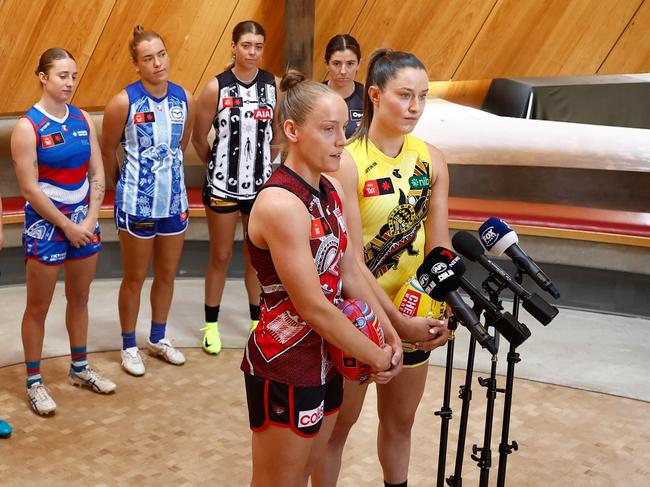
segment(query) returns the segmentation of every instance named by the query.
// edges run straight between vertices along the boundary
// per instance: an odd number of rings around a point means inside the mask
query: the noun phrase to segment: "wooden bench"
[[[632,212],[537,203],[469,198],[449,197],[449,228],[457,230],[476,230],[489,216],[497,216],[505,220],[521,235],[525,235],[646,247],[650,247],[650,213]],[[14,224],[24,222],[23,197],[3,197],[3,224]],[[188,188],[188,195],[191,217],[205,217],[205,210],[202,203],[201,188]],[[114,192],[108,191],[100,212],[100,218],[113,219]]]

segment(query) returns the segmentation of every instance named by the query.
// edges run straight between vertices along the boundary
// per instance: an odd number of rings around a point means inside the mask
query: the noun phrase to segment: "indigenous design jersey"
[[[50,115],[41,106],[35,105],[22,116],[31,122],[36,136],[36,154],[38,165],[38,186],[64,215],[76,223],[81,223],[88,213],[89,192],[88,169],[91,152],[88,123],[79,109],[71,105],[67,105],[67,115],[62,119]],[[28,201],[25,205],[25,221],[24,234],[33,238],[43,240],[66,240],[63,231],[38,214]]]
[[[363,113],[364,84],[354,81],[355,88],[352,94],[344,100],[348,108],[348,116],[349,120],[345,132],[346,138],[350,139],[362,121]],[[324,84],[328,85],[328,81],[323,81]]]
[[[270,143],[272,138],[272,125],[276,103],[276,91],[275,80],[272,74],[261,69],[250,83],[244,84],[229,70],[218,75],[219,91],[217,114],[213,122],[215,137],[212,150],[212,156],[207,168],[207,187],[211,196],[228,200],[250,200],[254,198],[262,185],[267,181],[272,172]]]
[[[394,158],[386,156],[369,140],[357,140],[346,146],[346,150],[351,154],[356,164],[358,175],[357,195],[361,214],[365,263],[392,300],[406,280],[414,275],[424,256],[425,235],[424,222],[427,217],[431,182],[429,151],[425,143],[413,136],[406,135],[401,152]]]
[[[256,270],[262,291],[261,317],[258,326],[248,340],[241,368],[246,373],[283,383],[306,387],[322,385],[333,378],[336,372],[328,355],[326,342],[298,314],[277,274],[269,251],[257,248],[248,238],[247,243],[252,263]],[[304,203],[311,217],[310,243],[315,266],[319,275],[322,291],[329,301],[336,304],[341,300],[342,285],[339,265],[347,245],[347,236],[342,214],[341,201],[334,187],[328,179],[322,176],[318,192],[287,167],[281,165],[263,188],[276,186],[284,188],[298,196]]]
[[[186,95],[182,87],[169,82],[167,94],[162,98],[156,98],[146,91],[139,80],[125,88],[129,99],[129,111],[121,142],[125,152],[125,156],[115,194],[115,206],[129,215],[153,218],[165,218],[177,215],[188,209],[188,202],[184,180],[183,157],[181,146],[188,110]]]

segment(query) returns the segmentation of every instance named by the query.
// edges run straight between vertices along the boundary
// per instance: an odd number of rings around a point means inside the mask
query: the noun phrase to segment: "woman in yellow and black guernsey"
[[[379,423],[378,452],[386,486],[407,486],[411,431],[416,411],[424,390],[429,355],[431,350],[446,343],[448,337],[447,320],[404,316],[393,302],[406,282],[415,274],[426,253],[437,246],[451,247],[448,230],[448,172],[444,158],[439,150],[410,134],[424,109],[428,86],[428,77],[423,63],[411,53],[383,49],[373,52],[368,68],[363,121],[343,153],[340,169],[335,175],[342,184],[346,196],[349,233],[352,249],[365,264],[366,274],[390,320],[404,342],[404,371],[387,384],[377,386]],[[314,487],[336,486],[345,441],[361,410],[367,386],[346,381],[343,404],[325,456],[312,480]]]

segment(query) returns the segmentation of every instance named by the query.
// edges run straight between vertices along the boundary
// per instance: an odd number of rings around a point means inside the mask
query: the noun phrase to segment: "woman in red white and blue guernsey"
[[[379,305],[354,256],[346,250],[348,243],[340,186],[336,181],[321,174],[337,170],[345,141],[345,127],[348,120],[345,102],[328,87],[315,81],[304,81],[304,75],[290,70],[281,82],[281,89],[286,92],[280,105],[280,120],[288,147],[287,158],[262,188],[252,208],[247,235],[247,246],[261,285],[262,301],[260,322],[248,340],[241,368],[245,374],[250,426],[252,430],[253,486],[283,485],[306,486],[312,467],[321,455],[331,432],[342,397],[342,380],[328,356],[326,342],[346,351],[372,367],[374,381],[387,383],[401,367],[401,345],[399,339]],[[356,297],[366,301],[375,309],[382,324],[388,345],[380,348],[357,331],[335,305],[346,297]]]
[[[104,196],[104,175],[101,155],[94,128],[86,112],[66,103],[72,96],[78,70],[73,56],[64,49],[51,47],[42,54],[36,72],[42,87],[42,95],[39,101],[20,118],[11,136],[12,157],[16,164],[17,179],[26,202],[23,241],[26,269],[27,302],[22,322],[22,335],[27,371],[27,392],[30,405],[37,414],[46,415],[53,413],[56,406],[43,384],[40,371],[45,319],[50,305],[61,265],[65,269],[66,323],[70,342],[72,361],[68,379],[75,385],[86,386],[99,393],[111,393],[116,385],[88,367],[86,352],[89,286],[95,274],[98,253],[101,247],[98,213]]]

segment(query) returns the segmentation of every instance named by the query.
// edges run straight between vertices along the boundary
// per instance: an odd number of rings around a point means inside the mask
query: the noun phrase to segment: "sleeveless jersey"
[[[348,116],[349,120],[345,132],[346,138],[350,139],[362,121],[363,111],[364,85],[355,81],[355,88],[352,94],[346,98],[344,100],[348,108]],[[328,81],[323,81],[324,84],[328,85]]]
[[[67,115],[61,120],[49,114],[42,108],[36,105],[27,111],[23,118],[29,120],[33,127],[36,137],[36,154],[38,166],[38,186],[64,215],[74,222],[79,223],[86,217],[88,210],[89,192],[88,169],[91,152],[88,122],[79,109],[71,105],[67,105]],[[25,222],[24,233],[33,239],[65,241],[65,235],[60,229],[38,214],[27,201],[25,207]]]
[[[229,70],[218,75],[219,91],[217,114],[213,122],[215,134],[211,157],[206,170],[207,188],[211,196],[228,200],[253,200],[260,188],[271,175],[272,167],[270,142],[272,138],[272,125],[276,102],[276,91],[275,80],[272,74],[261,69],[250,83],[244,84]]]
[[[346,150],[351,154],[356,164],[358,175],[357,195],[361,214],[365,263],[392,300],[406,280],[414,274],[424,258],[425,235],[424,222],[427,216],[431,183],[430,156],[426,143],[411,135],[406,135],[401,152],[394,158],[386,156],[369,140],[357,140],[346,146]]]
[[[127,214],[140,217],[163,218],[178,215],[188,209],[188,202],[184,180],[183,157],[181,142],[184,133],[188,107],[185,91],[180,86],[169,82],[167,94],[162,98],[156,98],[146,91],[140,80],[125,88],[129,101],[129,111],[121,141],[125,155],[115,193],[115,206]]]
[[[262,292],[261,314],[259,324],[248,340],[241,368],[246,373],[283,383],[306,387],[323,385],[337,374],[327,352],[327,343],[298,314],[277,274],[269,251],[257,248],[247,237],[247,242],[252,264],[256,269]],[[342,214],[341,201],[334,187],[328,179],[321,177],[320,192],[311,187],[293,171],[282,164],[262,189],[275,186],[284,188],[296,195],[303,201],[311,218],[310,243],[315,266],[320,278],[322,292],[330,302],[336,304],[341,301],[341,291],[340,260],[347,246],[347,236]]]

